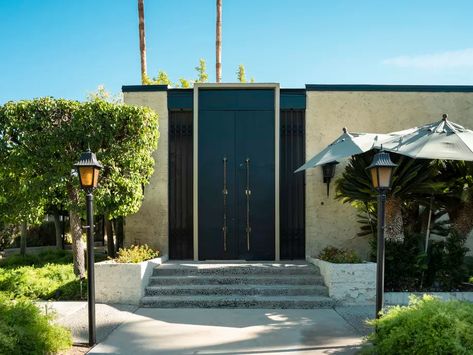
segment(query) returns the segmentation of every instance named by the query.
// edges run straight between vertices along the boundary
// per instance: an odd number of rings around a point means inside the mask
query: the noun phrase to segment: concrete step
[[[222,276],[201,276],[197,275],[183,276],[151,276],[148,284],[151,286],[163,285],[161,286],[172,285],[324,285],[322,276],[315,274],[310,275],[276,276],[262,276],[244,275]]]
[[[280,263],[261,263],[253,264],[249,263],[229,264],[174,264],[164,264],[154,269],[153,276],[165,276],[214,275],[226,276],[239,275],[275,275],[280,276],[303,275],[316,275],[320,272],[317,267],[304,263],[292,263],[288,264]]]
[[[146,288],[146,296],[179,296],[202,295],[212,295],[219,296],[223,295],[232,296],[251,296],[255,295],[270,296],[302,296],[306,295],[324,296],[328,296],[328,291],[326,287],[321,285],[281,285],[205,285],[165,286],[150,286]]]
[[[147,296],[143,297],[141,302],[143,307],[165,308],[249,308],[272,309],[301,309],[324,308],[331,308],[337,304],[331,298],[323,296],[258,296],[165,296]]]

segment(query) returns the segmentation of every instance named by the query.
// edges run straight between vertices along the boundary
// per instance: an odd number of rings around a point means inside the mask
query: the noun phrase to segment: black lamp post
[[[332,178],[334,177],[335,173],[335,168],[338,163],[337,161],[328,163],[322,165],[323,177],[323,182],[327,184],[327,196],[329,196],[329,186]]]
[[[88,289],[88,312],[89,334],[89,346],[93,346],[96,342],[95,300],[94,260],[94,238],[93,205],[93,191],[97,186],[99,176],[99,172],[102,166],[97,160],[95,154],[88,150],[82,154],[79,161],[75,164],[79,177],[81,188],[86,192],[87,220],[87,226],[85,226],[87,233],[87,267]]]
[[[397,165],[391,161],[389,153],[382,150],[374,156],[372,164],[366,168],[370,170],[373,188],[377,190],[378,194],[378,210],[377,233],[377,269],[376,292],[376,318],[380,318],[380,311],[382,310],[384,301],[384,277],[385,255],[385,240],[384,236],[385,222],[385,214],[386,192],[391,188],[392,177],[394,169]]]

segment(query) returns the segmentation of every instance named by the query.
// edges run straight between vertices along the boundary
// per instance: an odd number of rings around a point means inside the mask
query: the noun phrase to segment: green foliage
[[[0,220],[0,251],[2,251],[6,248],[10,247],[13,242],[14,238],[19,235],[19,231],[16,225],[12,224],[6,224]]]
[[[0,269],[0,292],[5,294],[12,298],[16,298],[26,297],[32,299],[39,299],[74,300],[78,300],[82,298],[80,292],[80,280],[75,277],[72,264],[47,264],[41,267],[31,266],[23,266],[15,268]]]
[[[473,182],[470,174],[473,170],[469,163],[459,162],[444,162],[412,159],[392,154],[392,158],[398,165],[394,172],[392,189],[388,197],[394,196],[400,199],[403,224],[404,242],[386,242],[386,271],[385,284],[386,290],[453,290],[459,287],[468,274],[462,262],[466,253],[464,233],[451,232],[451,221],[440,218],[447,216],[455,220],[457,227],[461,224],[465,232],[471,222],[471,210],[466,202],[471,198],[470,190]],[[352,157],[341,178],[337,180],[337,193],[336,198],[357,208],[360,227],[359,236],[370,236],[371,259],[376,260],[377,207],[376,194],[371,187],[371,182],[366,168],[372,160],[373,151]],[[432,234],[445,237],[444,241],[430,241],[427,255],[425,251],[425,236],[430,206],[432,206],[432,222],[430,228]]]
[[[246,77],[245,68],[243,64],[240,64],[236,73],[237,74],[237,78],[238,82],[242,83],[246,83],[247,81]]]
[[[53,354],[72,347],[72,336],[70,331],[63,328],[52,323],[53,317],[51,314],[47,315],[42,314],[36,305],[26,299],[12,301],[0,296],[0,354],[35,355]]]
[[[54,222],[50,221],[43,221],[41,224],[30,226],[27,231],[27,247],[49,246],[55,245],[56,241],[55,236],[55,227]],[[14,240],[14,247],[20,247],[20,237],[18,236]]]
[[[204,83],[208,81],[208,76],[207,72],[206,63],[205,59],[201,59],[203,58],[199,59],[199,65],[195,67],[195,69],[197,72],[197,79],[194,81],[197,83]]]
[[[457,288],[462,282],[466,281],[469,271],[467,266],[464,261],[465,256],[469,249],[465,247],[466,238],[454,230],[445,240],[434,242],[431,244],[429,252],[429,277],[427,281],[443,289],[450,290]]]
[[[416,290],[420,289],[424,272],[428,268],[426,256],[421,247],[422,243],[422,235],[416,234],[407,234],[401,243],[397,242],[387,241],[385,243],[385,291],[399,291]],[[376,251],[376,240],[374,240],[372,251]],[[375,255],[373,260],[376,260]],[[427,284],[422,286],[428,286]]]
[[[201,58],[198,65],[194,68],[197,74],[197,78],[195,80],[182,78],[184,77],[179,78],[177,82],[173,82],[165,71],[160,70],[157,76],[152,78],[145,76],[143,83],[145,85],[167,85],[171,87],[182,88],[191,88],[194,83],[204,83],[208,82],[209,77],[207,71],[207,67],[205,59]],[[244,65],[240,64],[236,73],[237,75],[237,79],[240,83],[244,83],[248,82],[246,77],[246,73]],[[109,99],[111,95],[105,95],[100,92],[101,87],[99,87],[99,91],[95,94],[89,97],[91,98],[98,97],[105,100]],[[251,77],[249,82],[254,83],[255,81],[253,77]]]
[[[191,87],[191,83],[190,81],[183,78],[179,78],[180,87],[183,88],[189,88]]]
[[[121,263],[138,263],[155,258],[159,256],[159,251],[155,251],[145,244],[146,245],[133,245],[128,248],[119,248],[117,255],[116,262]]]
[[[392,187],[388,195],[400,197],[405,203],[413,200],[420,201],[426,201],[432,192],[439,190],[442,187],[433,184],[432,179],[435,173],[435,169],[429,160],[422,160],[413,159],[395,154],[391,154],[392,160],[398,165],[394,170],[393,174]],[[371,163],[374,154],[372,150],[363,154],[356,155],[351,158],[342,175],[336,182],[336,198],[340,200],[344,203],[360,204],[373,203],[376,201],[377,193],[373,190],[369,173],[366,169]]]
[[[328,246],[321,251],[318,258],[322,260],[334,263],[360,263],[362,262],[361,258],[357,255],[355,251],[341,248],[337,248],[332,246]]]
[[[73,271],[72,260],[72,255],[69,251],[59,250],[49,250],[35,255],[28,254],[24,256],[17,254],[12,255],[4,259],[0,260],[0,293],[10,298],[20,298],[25,297],[33,299],[76,300],[83,300],[87,291],[85,279],[81,282],[75,275]],[[96,254],[95,261],[100,261],[105,259],[105,255]]]
[[[87,100],[90,101],[101,100],[112,103],[118,104],[123,103],[123,96],[121,93],[116,95],[111,94],[111,93],[106,90],[104,85],[99,85],[96,91],[94,92],[90,92],[87,96]]]
[[[446,302],[436,299],[431,296],[425,296],[421,299],[412,297],[409,305],[404,307],[399,306],[390,308],[379,320],[375,320],[368,322],[378,329],[367,338],[373,345],[364,349],[363,354],[453,354],[473,354],[473,304],[465,302],[453,301]]]
[[[26,172],[25,176],[35,176],[24,186],[29,186],[28,190],[34,190],[28,200],[30,204],[41,205],[43,200],[60,199],[61,204],[70,209],[78,209],[77,201],[73,201],[66,195],[69,190],[79,193],[77,177],[71,174],[71,167],[78,159],[81,153],[90,146],[105,167],[101,174],[100,187],[96,193],[96,206],[99,213],[107,212],[111,217],[126,215],[137,211],[143,198],[142,185],[147,184],[153,171],[154,160],[151,155],[156,148],[159,135],[156,113],[147,108],[111,103],[98,98],[91,101],[82,103],[60,99],[44,98],[29,101],[9,102],[0,107],[0,143],[4,149],[7,163],[1,167],[13,173],[19,169]],[[2,210],[8,211],[6,206]]]

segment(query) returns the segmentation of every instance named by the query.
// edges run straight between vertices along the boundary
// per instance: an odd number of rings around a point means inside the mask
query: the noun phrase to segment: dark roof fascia
[[[465,85],[380,85],[358,84],[306,84],[306,90],[309,91],[367,91],[390,92],[467,92],[473,92],[473,86]]]
[[[163,91],[167,91],[169,86],[165,85],[125,85],[123,86],[122,87],[122,92],[148,92]]]

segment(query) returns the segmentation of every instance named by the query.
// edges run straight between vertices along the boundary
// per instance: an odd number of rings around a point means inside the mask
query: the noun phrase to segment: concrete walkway
[[[282,310],[267,309],[161,309],[141,308],[120,326],[106,339],[91,350],[88,354],[256,354],[354,354],[361,347],[362,335],[338,313],[333,309]]]
[[[372,331],[364,324],[364,320],[373,316],[374,307],[355,306],[324,309],[175,309],[140,308],[129,305],[115,305],[97,304],[97,341],[100,343],[91,350],[91,354],[222,354],[354,354],[359,349],[364,335]],[[38,306],[45,311],[50,312],[54,310],[57,314],[56,322],[72,330],[74,343],[86,343],[88,338],[87,302],[39,302]],[[84,354],[73,348],[68,354]]]

